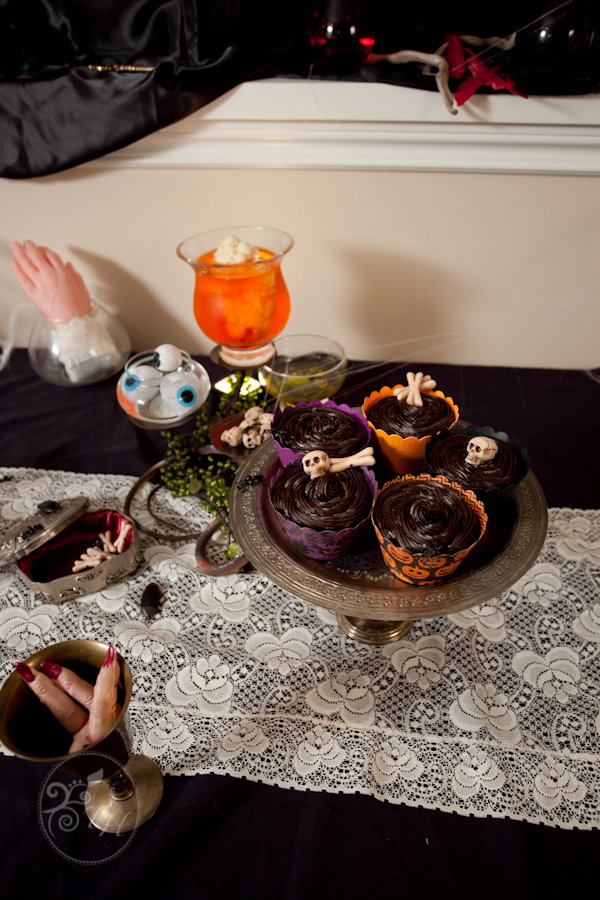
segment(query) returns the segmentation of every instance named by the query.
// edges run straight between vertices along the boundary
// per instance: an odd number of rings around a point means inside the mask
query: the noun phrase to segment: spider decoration
[[[433,538],[427,545],[424,552],[432,556],[439,556],[443,554],[444,550],[443,545],[437,538]]]
[[[244,493],[245,493],[248,488],[251,488],[259,484],[264,484],[264,477],[259,474],[257,475],[249,475],[239,481],[236,487]]]
[[[40,524],[30,524],[19,536],[19,541],[24,542],[28,540],[36,533],[43,530],[43,526]]]
[[[288,434],[285,429],[272,428],[269,432],[274,440],[277,441],[282,448],[290,448],[290,443]]]

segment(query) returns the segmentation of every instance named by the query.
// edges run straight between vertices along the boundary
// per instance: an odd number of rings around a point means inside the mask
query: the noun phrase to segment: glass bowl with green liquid
[[[276,357],[267,364],[261,366],[258,372],[259,381],[267,388],[268,394],[277,399],[279,408],[294,405],[301,401],[308,402],[314,399],[325,400],[331,397],[340,390],[346,377],[347,361],[344,349],[336,342],[325,337],[312,335],[293,335],[275,340]]]

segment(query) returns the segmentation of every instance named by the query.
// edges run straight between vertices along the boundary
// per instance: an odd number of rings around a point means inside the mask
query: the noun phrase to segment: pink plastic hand
[[[32,241],[26,240],[23,245],[17,242],[10,244],[15,258],[9,262],[14,276],[27,295],[39,309],[52,327],[69,322],[73,317],[82,317],[90,313],[90,296],[82,277],[69,262],[65,265],[57,254],[48,248],[36,246]]]
[[[79,752],[104,737],[112,728],[118,716],[119,708],[116,701],[120,667],[111,644],[105,662],[99,672],[94,687],[70,670],[48,661],[41,662],[39,671],[23,663],[16,663],[16,669],[34,693],[73,737],[69,753]]]

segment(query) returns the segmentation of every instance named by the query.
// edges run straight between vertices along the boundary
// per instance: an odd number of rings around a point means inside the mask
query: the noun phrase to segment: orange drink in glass
[[[290,313],[290,298],[280,267],[283,257],[293,245],[293,239],[282,231],[260,227],[232,227],[201,233],[179,244],[176,252],[195,270],[194,316],[203,332],[218,344],[221,359],[228,364],[243,368],[261,364],[273,356],[274,348],[271,342],[285,327]],[[215,263],[214,258],[215,251],[224,238],[232,235],[258,249],[258,258],[242,263]]]

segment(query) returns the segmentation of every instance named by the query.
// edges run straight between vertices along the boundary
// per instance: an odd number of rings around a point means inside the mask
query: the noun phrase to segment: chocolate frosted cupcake
[[[373,473],[367,468],[350,468],[336,473],[328,472],[318,477],[311,478],[299,464],[292,464],[277,472],[268,486],[271,503],[276,511],[284,533],[297,549],[314,559],[325,560],[344,555],[358,538],[368,519],[377,486]]]
[[[399,474],[418,474],[424,470],[425,447],[434,434],[453,427],[458,418],[458,409],[451,397],[447,397],[440,391],[434,390],[436,383],[422,373],[407,373],[408,387],[400,384],[393,388],[385,387],[364,399],[363,412],[367,418],[373,432],[373,442],[377,449],[379,458],[388,469]]]
[[[485,532],[487,518],[482,505],[471,491],[467,491],[443,478],[424,474],[417,477],[407,475],[386,484],[377,494],[372,511],[372,519],[386,565],[401,580],[418,585],[432,584],[452,574]]]
[[[411,437],[421,438],[435,434],[450,427],[455,421],[454,410],[449,405],[444,398],[432,393],[428,394],[424,393],[422,397],[422,406],[411,406],[405,400],[399,401],[394,395],[385,397],[375,402],[369,409],[369,420],[375,429],[379,429],[388,434],[395,434],[404,438]]]
[[[502,503],[513,495],[518,485],[529,470],[530,462],[526,449],[521,447],[517,441],[509,439],[505,432],[495,432],[491,427],[456,426],[452,432],[436,436],[426,449],[426,468],[433,474],[441,475],[475,492],[478,499],[482,500],[488,509]]]
[[[358,412],[351,410],[347,404],[338,405],[332,401],[313,400],[309,404],[300,403],[293,407],[288,407],[275,415],[272,426],[272,432],[281,462],[285,465],[297,461],[309,451],[319,449],[332,456],[341,457],[353,455],[366,446],[370,438],[370,430],[366,419]]]

